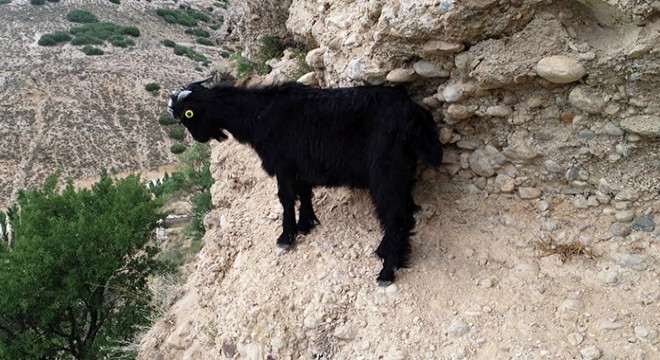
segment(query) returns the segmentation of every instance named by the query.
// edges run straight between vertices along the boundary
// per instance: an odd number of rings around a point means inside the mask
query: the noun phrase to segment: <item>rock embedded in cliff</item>
[[[452,104],[447,107],[446,113],[448,117],[448,123],[452,124],[457,122],[452,120],[456,120],[461,121],[470,118],[475,113],[476,105],[471,107],[462,105]]]
[[[637,116],[633,116],[623,120],[620,123],[620,127],[627,131],[640,135],[650,137],[660,137],[660,116],[652,115],[639,115]]]
[[[446,102],[457,102],[465,99],[471,96],[476,91],[475,86],[469,83],[457,83],[453,84],[446,85],[442,91],[442,96]]]
[[[431,55],[429,56],[438,55],[446,55],[461,52],[465,48],[463,44],[459,43],[455,43],[438,40],[430,40],[424,44],[422,51],[426,55]]]
[[[591,114],[597,114],[601,113],[605,103],[603,96],[592,89],[586,86],[576,86],[569,94],[569,101],[571,105],[578,109],[582,110]]]
[[[315,87],[319,85],[318,79],[315,72],[310,72],[306,74],[297,79],[297,82],[306,85]]]
[[[585,69],[580,62],[564,55],[556,55],[543,58],[536,64],[536,72],[538,75],[552,83],[561,84],[567,84],[581,79],[586,73]]]
[[[469,160],[469,165],[471,170],[478,175],[484,177],[489,177],[494,176],[495,172],[486,153],[482,150],[476,150],[470,155]]]
[[[389,72],[386,77],[386,80],[393,83],[404,83],[411,82],[416,79],[416,75],[415,70],[407,68],[398,68]]]
[[[430,78],[445,77],[449,77],[450,73],[442,68],[438,65],[434,63],[429,61],[422,60],[413,64],[413,68],[415,72],[419,75],[423,77]]]
[[[321,69],[325,68],[324,59],[324,55],[326,50],[323,48],[317,48],[312,50],[306,55],[305,60],[307,64],[313,68],[317,69]]]

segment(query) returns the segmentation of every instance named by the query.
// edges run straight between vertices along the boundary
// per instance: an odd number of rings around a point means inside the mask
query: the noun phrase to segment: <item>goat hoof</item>
[[[394,283],[393,282],[393,281],[380,280],[376,281],[378,282],[379,287],[387,287]]]
[[[290,249],[295,239],[296,235],[294,234],[282,234],[277,240],[276,244],[278,248],[285,250],[286,250]]]
[[[297,229],[299,234],[307,234],[317,225],[321,223],[318,220],[313,218],[314,219],[300,221],[297,225]]]
[[[275,245],[279,248],[283,250],[289,250],[291,248],[292,244],[279,243],[279,242]]]

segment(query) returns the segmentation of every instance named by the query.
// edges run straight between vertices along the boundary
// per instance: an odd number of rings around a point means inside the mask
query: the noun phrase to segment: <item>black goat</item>
[[[415,225],[413,214],[416,207],[411,194],[414,183],[414,175],[419,154],[429,164],[438,166],[442,159],[442,149],[431,114],[411,100],[404,90],[392,87],[376,86],[330,89],[316,89],[295,83],[259,88],[247,88],[227,86],[205,87],[200,84],[209,78],[190,84],[173,92],[167,108],[189,131],[196,141],[206,142],[213,138],[219,141],[226,139],[225,130],[231,133],[238,142],[250,144],[261,158],[263,168],[268,174],[277,178],[278,196],[283,207],[283,231],[277,240],[277,246],[288,250],[298,233],[307,234],[318,222],[312,206],[312,188],[316,186],[346,186],[369,189],[384,235],[375,253],[385,261],[377,279],[381,287],[393,282],[395,269],[406,266],[410,252],[409,238]],[[296,225],[295,212],[295,198],[300,200],[299,218]]]

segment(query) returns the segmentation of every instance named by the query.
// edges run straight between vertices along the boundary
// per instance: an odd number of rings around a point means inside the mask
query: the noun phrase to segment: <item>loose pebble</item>
[[[627,236],[631,233],[631,228],[623,224],[616,222],[610,226],[608,232],[614,236],[622,237],[626,237]]]
[[[583,359],[586,360],[595,360],[600,358],[602,354],[600,349],[594,346],[590,346],[580,349],[580,353]]]
[[[455,338],[461,337],[466,334],[469,330],[469,328],[467,324],[458,318],[453,320],[449,328],[448,333],[449,336]]]

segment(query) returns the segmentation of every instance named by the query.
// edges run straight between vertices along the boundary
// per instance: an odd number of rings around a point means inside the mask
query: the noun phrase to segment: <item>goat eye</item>
[[[194,112],[191,110],[187,110],[184,112],[184,116],[188,119],[190,119],[194,116]]]

